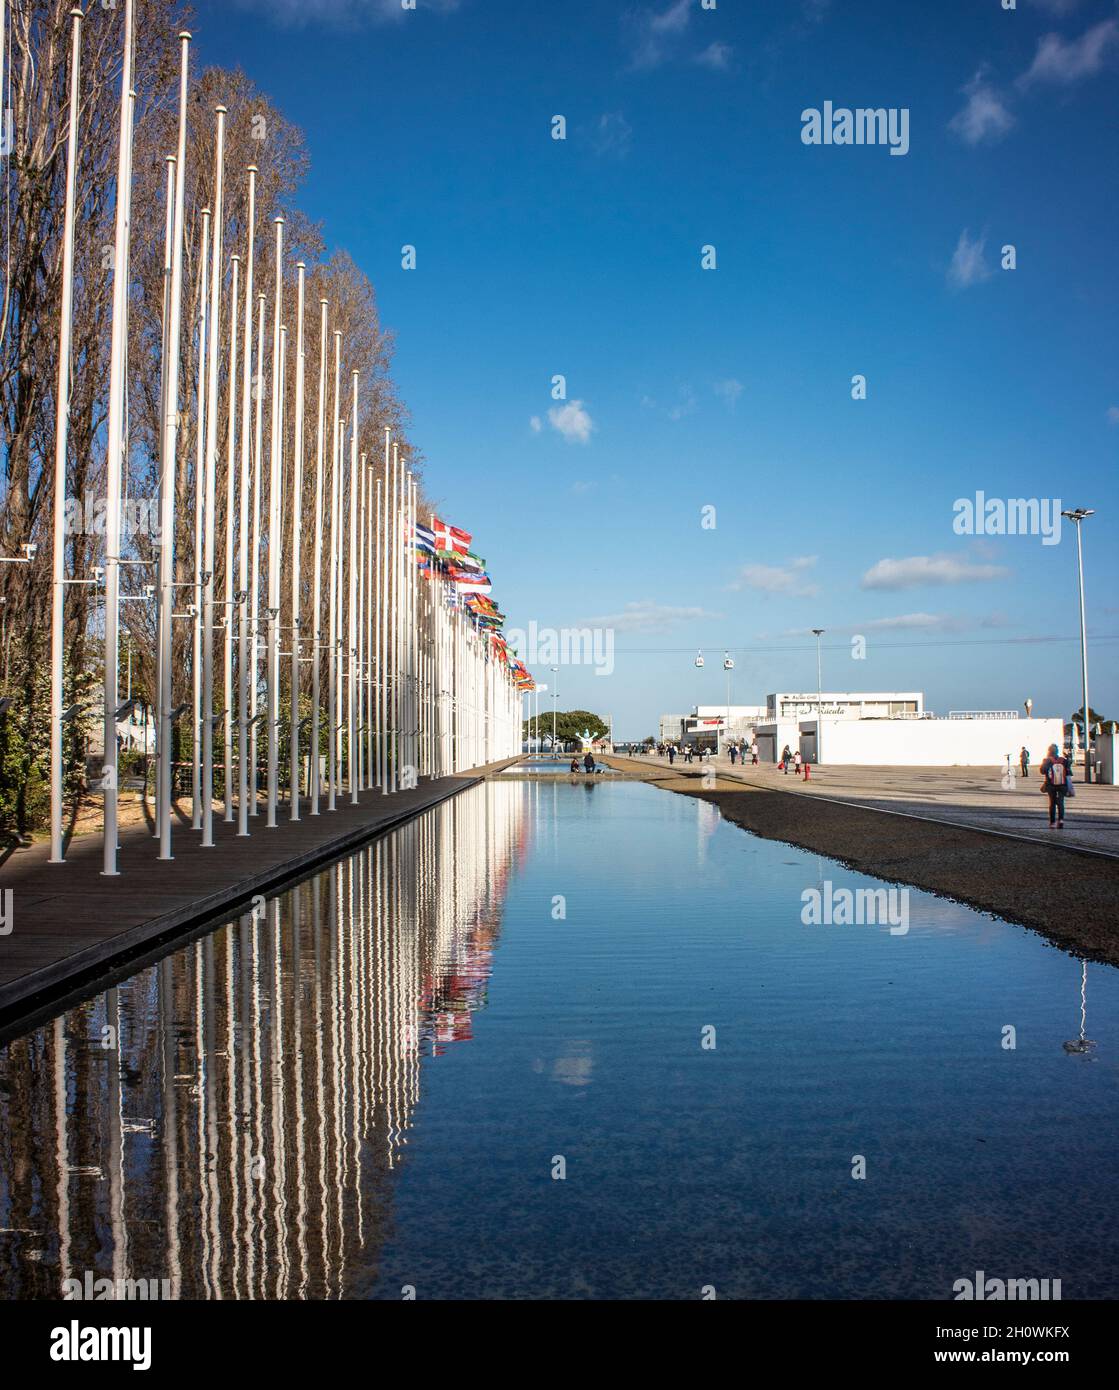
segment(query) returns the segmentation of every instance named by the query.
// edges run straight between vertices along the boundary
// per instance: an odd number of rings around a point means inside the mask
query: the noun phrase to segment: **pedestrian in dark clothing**
[[[1063,828],[1065,803],[1071,781],[1071,766],[1069,758],[1060,755],[1057,744],[1050,744],[1047,756],[1039,767],[1042,777],[1042,789],[1049,797],[1049,822],[1051,828],[1055,823],[1058,828]]]
[[[595,770],[595,760],[591,751],[588,749],[583,761],[584,771],[588,774],[593,774]]]
[[[1027,748],[1023,746],[1020,752],[1020,766],[1022,775],[1024,778],[1028,776],[1030,759],[1030,755]]]

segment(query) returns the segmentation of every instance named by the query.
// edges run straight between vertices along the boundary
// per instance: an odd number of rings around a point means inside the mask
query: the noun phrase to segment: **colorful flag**
[[[468,553],[472,538],[471,534],[450,525],[434,517],[433,524],[435,547],[436,551],[453,552],[464,555]]]
[[[435,552],[435,538],[433,530],[418,523],[414,528],[414,544],[417,549],[433,553]]]

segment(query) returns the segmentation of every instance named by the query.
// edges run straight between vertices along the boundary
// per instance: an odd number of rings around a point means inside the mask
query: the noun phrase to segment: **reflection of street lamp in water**
[[[1082,959],[1081,1000],[1081,1009],[1080,1030],[1078,1039],[1065,1041],[1063,1047],[1066,1053],[1070,1055],[1087,1054],[1095,1045],[1095,1041],[1086,1038],[1086,974],[1087,968],[1086,961]]]

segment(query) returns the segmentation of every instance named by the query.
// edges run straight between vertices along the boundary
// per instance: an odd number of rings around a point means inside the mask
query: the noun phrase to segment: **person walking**
[[[791,760],[791,751],[787,743],[783,749],[781,759],[781,764],[784,775],[787,775],[789,770],[789,764]]]
[[[729,751],[730,760],[732,768],[736,765],[738,753],[737,745],[731,743]]]
[[[676,754],[676,749],[674,744],[668,744],[667,755],[671,767],[674,763]]]
[[[752,765],[758,765],[759,761],[759,749],[756,740],[751,743],[751,749]]]
[[[802,761],[802,756],[799,749],[793,754],[793,759],[794,773],[799,777],[801,771]]]
[[[1029,772],[1030,755],[1027,748],[1023,746],[1020,752],[1020,767],[1023,778],[1027,777]]]
[[[1050,744],[1047,756],[1040,766],[1042,781],[1041,790],[1049,796],[1049,827],[1063,828],[1064,823],[1065,803],[1071,784],[1071,764],[1068,758],[1061,755],[1056,744]]]

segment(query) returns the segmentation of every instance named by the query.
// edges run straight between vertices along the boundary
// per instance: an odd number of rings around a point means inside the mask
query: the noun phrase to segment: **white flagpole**
[[[192,658],[192,707],[193,727],[192,750],[192,829],[200,829],[202,821],[201,779],[202,657],[203,527],[205,460],[206,375],[209,295],[208,288],[210,208],[201,211],[200,310],[198,349],[194,530],[194,564]]]
[[[171,812],[173,769],[173,728],[171,716],[173,697],[173,616],[175,592],[175,542],[177,490],[177,448],[179,421],[179,371],[181,356],[182,291],[184,242],[187,107],[189,88],[189,51],[191,33],[180,31],[180,83],[172,248],[169,327],[167,332],[163,403],[161,475],[161,572],[159,632],[160,652],[159,737],[158,749],[160,859],[171,860]]]
[[[358,440],[358,373],[355,369],[352,373],[352,400],[349,517],[349,559],[347,616],[348,626],[347,661],[347,730],[348,746],[347,769],[351,804],[358,804],[358,787],[355,713],[357,637],[357,602]]]
[[[340,369],[341,331],[334,331],[333,441],[331,454],[332,462],[331,495],[328,638],[329,642],[328,696],[328,811],[336,810],[338,701],[337,678],[338,611],[338,538],[340,438]]]
[[[124,456],[128,284],[127,280],[131,211],[131,169],[133,106],[133,0],[125,0],[124,37],[114,253],[113,294],[106,470],[107,478],[105,559],[104,732],[104,766],[102,780],[104,800],[103,875],[117,876],[117,837],[118,765],[116,723],[118,688],[119,565],[122,475]]]
[[[58,375],[57,386],[53,510],[51,689],[51,843],[49,863],[64,863],[62,840],[63,794],[63,689],[65,589],[65,517],[73,314],[73,272],[76,172],[80,107],[80,67],[82,10],[76,8],[70,12],[72,20],[67,165],[62,260]],[[0,88],[3,74],[4,14],[0,3]]]
[[[284,219],[278,215],[275,220],[275,287],[272,358],[269,523],[268,608],[268,711],[268,795],[267,828],[275,828],[278,779],[279,660],[280,565],[281,551],[280,520],[280,464],[279,413],[284,384],[280,371],[283,255],[283,237]]]
[[[261,292],[258,297],[258,309],[255,358],[256,362],[253,465],[253,517],[250,638],[251,646],[251,681],[249,703],[250,725],[250,815],[259,815],[257,758],[258,746],[259,663],[261,650],[259,614],[261,539],[263,443],[264,345],[266,296]]]
[[[300,637],[300,559],[302,536],[302,493],[303,485],[305,354],[305,263],[301,260],[297,264],[298,283],[297,297],[296,359],[292,518],[292,563],[291,602],[292,629],[290,771],[290,819],[298,822],[300,780],[299,753]]]
[[[365,687],[366,683],[365,662],[365,624],[366,602],[365,581],[366,549],[366,457],[364,452],[360,454],[358,471],[359,493],[357,608],[356,724],[358,791],[365,790]]]
[[[373,647],[374,563],[373,546],[374,524],[374,501],[373,468],[364,453],[361,457],[361,465],[366,475],[366,787],[373,792],[375,757],[374,739],[373,686],[374,656]]]
[[[375,533],[376,549],[375,594],[375,671],[374,699],[376,730],[376,784],[385,794],[384,721],[384,646],[383,642],[385,610],[383,576],[384,551],[383,534],[384,524],[382,479],[378,477],[375,481],[376,513]]]
[[[226,501],[226,543],[224,599],[224,708],[223,729],[224,821],[233,823],[233,637],[234,615],[234,523],[236,496],[236,425],[235,388],[238,366],[239,284],[240,256],[234,253],[231,257],[230,357],[229,366]]]
[[[203,696],[202,749],[203,847],[213,847],[213,632],[218,404],[218,371],[220,348],[220,319],[223,231],[225,106],[215,107],[216,122],[215,143],[215,193],[212,226],[210,308],[205,468],[204,551],[203,622]]]
[[[401,649],[399,540],[400,536],[400,498],[398,448],[394,441],[392,448],[392,490],[389,525],[391,593],[391,619],[392,625],[391,648],[391,790],[395,794],[399,786],[401,745],[400,740],[400,657]]]
[[[315,535],[313,593],[312,709],[310,781],[311,815],[319,815],[320,779],[320,702],[321,612],[325,420],[328,300],[320,297],[320,349],[316,440]]]
[[[247,245],[244,323],[244,346],[241,389],[241,461],[239,523],[239,590],[237,606],[239,617],[238,672],[238,837],[248,837],[249,741],[248,737],[250,640],[254,651],[256,643],[255,623],[250,624],[249,541],[250,447],[253,361],[252,340],[255,257],[256,176],[258,167],[251,164],[248,168]]]

